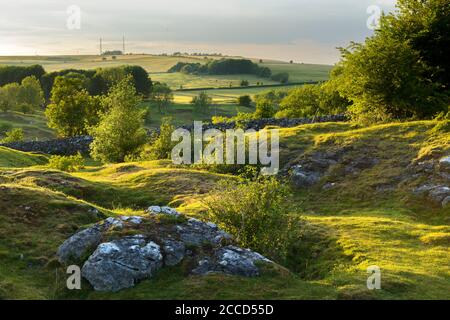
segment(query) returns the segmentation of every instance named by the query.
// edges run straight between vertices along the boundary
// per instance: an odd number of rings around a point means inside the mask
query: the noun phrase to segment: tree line
[[[180,72],[187,74],[208,75],[219,75],[242,74],[252,74],[264,78],[270,78],[272,75],[272,71],[266,67],[262,67],[248,59],[221,59],[217,60],[209,60],[206,64],[196,63],[179,62],[168,70],[169,73]]]

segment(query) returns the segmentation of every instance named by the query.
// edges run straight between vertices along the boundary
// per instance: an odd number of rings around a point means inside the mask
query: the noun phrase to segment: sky
[[[395,0],[130,0],[122,1],[100,0],[23,0],[3,1],[0,11],[0,55],[98,54],[99,50],[99,37],[103,39],[103,50],[122,49],[122,36],[126,37],[126,51],[136,53],[207,52],[267,59],[292,60],[298,62],[332,64],[338,61],[339,53],[336,47],[346,46],[350,41],[362,41],[374,32],[367,27],[367,21],[375,13],[367,8],[375,5],[386,13],[394,10]]]

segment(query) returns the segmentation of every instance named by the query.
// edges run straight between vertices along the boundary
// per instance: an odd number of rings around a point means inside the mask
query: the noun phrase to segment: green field
[[[254,85],[258,82],[268,85],[278,83],[266,78],[260,78],[253,75],[201,76],[181,74],[182,73],[167,73],[167,70],[179,62],[190,62],[205,63],[210,59],[219,59],[220,57],[214,56],[206,57],[184,56],[131,55],[127,55],[117,56],[115,60],[108,56],[106,61],[102,61],[102,57],[95,55],[82,55],[80,56],[21,56],[10,57],[0,56],[0,65],[12,65],[25,66],[35,64],[41,64],[47,72],[58,71],[64,69],[93,69],[101,67],[112,67],[127,64],[141,66],[150,73],[150,77],[155,81],[165,82],[174,89],[178,89],[182,86],[186,88],[221,87],[238,87],[241,81],[245,80],[249,81],[250,85]],[[332,66],[324,65],[302,64],[291,64],[279,61],[268,60],[259,65],[269,67],[274,74],[281,72],[287,72],[290,76],[290,82],[319,81],[327,80]],[[257,58],[254,62],[259,62]]]
[[[127,55],[117,56],[115,60],[108,56],[106,61],[103,61],[101,56],[96,55],[82,55],[78,56],[28,56],[0,57],[0,65],[14,65],[23,66],[35,64],[39,64],[43,66],[47,72],[57,71],[70,68],[79,69],[95,69],[101,67],[112,67],[126,64],[139,65],[141,66],[149,72],[165,72],[174,65],[179,62],[202,62],[205,60],[201,57],[160,56],[150,55]]]
[[[257,94],[271,90],[289,90],[299,86],[278,86],[276,87],[264,87],[260,88],[256,87],[250,88],[224,89],[214,89],[205,91],[209,96],[213,98],[213,103],[224,104],[235,104],[238,97],[242,95],[249,95],[253,97]],[[180,103],[189,103],[193,97],[199,94],[203,90],[194,90],[190,91],[178,91],[174,92],[174,98],[175,102]]]
[[[159,126],[163,117],[169,117],[172,119],[172,123],[176,126],[189,125],[193,123],[193,121],[199,121],[210,122],[212,116],[223,116],[230,117],[234,116],[239,112],[255,112],[254,108],[250,108],[239,106],[235,104],[229,104],[219,103],[216,101],[211,105],[209,111],[205,113],[198,113],[194,112],[192,106],[188,102],[192,99],[186,96],[182,103],[178,103],[176,102],[171,105],[166,112],[160,113],[157,108],[150,103],[145,103],[150,109],[150,120],[146,122],[146,126],[150,128],[160,127]]]

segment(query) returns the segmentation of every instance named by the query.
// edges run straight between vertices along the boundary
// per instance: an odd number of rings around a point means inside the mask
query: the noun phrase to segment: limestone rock
[[[143,236],[138,235],[131,237],[100,244],[96,250],[89,258],[84,265],[82,269],[82,274],[91,284],[95,290],[116,292],[122,289],[134,286],[137,281],[147,278],[153,275],[156,271],[162,267],[162,256],[160,246],[152,241],[146,242]]]
[[[96,226],[83,230],[75,234],[66,240],[59,248],[57,252],[57,255],[60,262],[66,264],[70,262],[71,260],[75,261],[79,260],[91,250],[95,250],[95,249],[99,244],[101,240],[102,236],[101,228],[96,225]]]
[[[303,188],[311,186],[318,182],[320,178],[319,174],[315,172],[306,170],[302,165],[296,165],[291,168],[291,180],[295,186],[299,188]]]
[[[185,255],[186,251],[185,245],[183,242],[170,239],[165,239],[164,242],[163,248],[164,254],[164,261],[165,265],[170,266],[174,266],[181,262],[183,259]]]
[[[274,263],[258,253],[255,252],[248,249],[244,249],[234,246],[227,246],[218,249],[212,259],[207,257],[199,260],[198,265],[192,272],[198,275],[202,275],[214,272],[219,272],[234,275],[249,277],[259,276],[259,268],[255,263],[259,262],[270,263]]]
[[[203,244],[208,243],[215,245],[219,245],[223,240],[229,240],[233,237],[227,233],[220,229],[214,224],[210,223],[206,223],[194,218],[188,220],[187,224],[177,226],[177,231],[179,235],[181,240],[185,243],[190,245],[199,246]]]

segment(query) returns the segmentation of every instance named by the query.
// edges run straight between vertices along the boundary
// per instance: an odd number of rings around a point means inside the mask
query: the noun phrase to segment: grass
[[[16,167],[18,168],[23,167],[33,166],[47,163],[48,160],[46,156],[42,155],[32,154],[23,152],[16,150],[11,149],[4,147],[0,147],[0,168],[3,167],[3,168]]]
[[[40,111],[35,113],[29,114],[25,114],[18,112],[0,112],[0,128],[3,126],[8,126],[14,128],[19,128],[23,129],[26,140],[45,140],[55,138],[55,132],[47,126],[47,121],[45,116],[43,112]]]
[[[184,265],[160,271],[153,279],[143,281],[135,287],[115,294],[94,292],[85,281],[82,292],[70,292],[64,289],[64,270],[55,263],[54,253],[59,244],[77,229],[101,218],[92,216],[88,208],[97,207],[103,216],[119,214],[143,214],[143,207],[153,204],[168,204],[192,215],[202,215],[201,200],[217,181],[234,177],[186,168],[175,168],[167,161],[140,162],[102,166],[93,163],[81,171],[69,174],[47,169],[43,166],[1,169],[0,188],[0,298],[141,299],[412,299],[447,299],[450,286],[450,259],[448,253],[450,234],[450,211],[437,206],[411,192],[415,186],[425,183],[449,183],[436,174],[428,177],[413,176],[408,168],[409,164],[450,153],[450,135],[438,121],[419,121],[360,128],[347,123],[331,123],[311,124],[280,130],[281,155],[282,165],[293,164],[315,153],[328,151],[343,152],[343,160],[327,169],[327,174],[316,187],[295,191],[291,215],[303,217],[321,232],[321,241],[314,241],[308,236],[304,241],[316,242],[316,254],[299,251],[298,269],[305,272],[291,273],[281,270],[266,270],[260,278],[249,279],[220,275],[202,277],[186,275]],[[359,156],[377,157],[380,162],[356,175],[344,174],[342,166]],[[376,265],[381,269],[381,290],[369,291],[366,286],[367,266]],[[323,191],[322,186],[329,181],[337,184],[335,188]],[[387,191],[379,191],[378,186],[391,186]]]
[[[236,105],[237,104],[231,104],[215,103],[209,107],[209,111],[203,113],[195,112],[191,104],[185,103],[173,103],[164,113],[160,113],[156,106],[148,102],[146,104],[150,109],[150,119],[146,121],[146,126],[151,127],[159,127],[164,117],[172,117],[172,122],[175,126],[188,125],[192,125],[194,121],[199,121],[210,122],[213,116],[225,116],[229,117],[234,116],[239,112],[254,112],[254,108],[250,108]]]
[[[212,98],[214,103],[230,104],[234,104],[239,96],[245,95],[249,95],[253,97],[258,94],[271,90],[290,90],[298,86],[279,86],[281,87],[267,88],[269,87],[255,88],[256,87],[248,88],[220,89],[216,89],[206,90],[206,93]],[[191,91],[178,91],[174,92],[174,96],[175,102],[182,103],[189,103],[192,99],[192,97],[196,96],[203,90],[193,90]]]
[[[6,56],[0,57],[0,64],[24,66],[36,64],[41,64],[47,72],[58,71],[64,69],[95,69],[101,67],[105,68],[118,66],[126,64],[140,65],[149,72],[165,72],[174,65],[179,62],[202,62],[205,60],[201,57],[183,57],[161,56],[137,54],[129,55],[117,56],[114,61],[109,55],[104,62],[101,57],[97,55],[76,55],[54,56]]]

